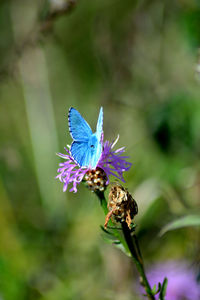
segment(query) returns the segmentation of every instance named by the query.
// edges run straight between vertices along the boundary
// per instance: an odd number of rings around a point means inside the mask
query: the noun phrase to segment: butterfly
[[[101,106],[100,110],[95,133],[93,133],[89,125],[81,115],[75,108],[71,107],[69,110],[68,117],[69,130],[73,141],[70,148],[70,153],[75,162],[81,167],[87,167],[91,169],[95,169],[101,156],[102,152],[102,145],[103,121],[103,109]]]

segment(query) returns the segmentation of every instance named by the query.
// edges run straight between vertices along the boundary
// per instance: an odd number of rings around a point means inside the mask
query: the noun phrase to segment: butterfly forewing
[[[78,141],[88,141],[90,138],[92,134],[92,131],[89,125],[88,124],[77,110],[72,107],[69,110],[68,118],[69,126],[69,130],[73,140]]]

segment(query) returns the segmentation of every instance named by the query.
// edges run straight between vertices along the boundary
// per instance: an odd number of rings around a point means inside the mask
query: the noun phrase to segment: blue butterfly
[[[102,141],[101,141],[103,130],[103,109],[101,106],[100,110],[95,133],[93,133],[90,127],[78,111],[72,107],[69,110],[68,118],[69,128],[70,133],[73,140],[70,150],[71,155],[75,162],[81,167],[87,167],[93,169],[95,169],[100,158],[102,153]]]

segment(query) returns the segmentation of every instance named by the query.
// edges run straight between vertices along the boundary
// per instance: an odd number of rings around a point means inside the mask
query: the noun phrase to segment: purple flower
[[[63,148],[66,150],[67,154],[58,153],[57,155],[66,160],[64,163],[61,163],[59,164],[60,168],[56,171],[59,173],[56,177],[57,179],[58,177],[60,181],[64,183],[63,190],[64,193],[67,189],[69,184],[71,183],[74,185],[73,186],[70,190],[70,192],[75,191],[73,192],[77,192],[77,184],[78,184],[82,181],[84,176],[88,170],[89,169],[84,168],[80,168],[74,161],[70,154],[69,150],[67,148]]]
[[[132,164],[125,160],[129,157],[123,156],[124,150],[125,152],[125,147],[120,148],[114,151],[113,148],[117,142],[119,137],[115,141],[111,143],[106,140],[103,145],[103,150],[99,161],[97,164],[96,169],[98,168],[102,169],[105,173],[107,178],[106,185],[109,184],[109,179],[110,175],[112,175],[124,182],[123,172],[129,170]],[[85,175],[90,169],[85,167],[81,167],[75,162],[70,154],[69,149],[65,148],[67,154],[58,153],[58,156],[65,159],[65,162],[59,164],[60,168],[56,171],[59,173],[56,177],[64,184],[63,189],[64,193],[67,189],[69,184],[72,183],[72,187],[69,192],[77,192],[77,186],[83,179]]]
[[[108,180],[107,185],[109,182],[109,176],[112,175],[124,182],[125,182],[124,178],[123,177],[123,172],[129,170],[132,164],[131,163],[126,161],[127,157],[129,156],[124,156],[121,154],[125,152],[125,147],[120,148],[116,150],[112,150],[117,142],[119,138],[119,135],[116,140],[114,142],[110,143],[107,141],[104,142],[102,154],[97,166],[104,170],[107,176]]]
[[[161,281],[161,284],[166,276],[168,278],[168,282],[166,296],[166,300],[200,300],[200,284],[197,283],[196,277],[195,270],[190,267],[188,263],[184,262],[170,261],[155,265],[151,270],[147,271],[147,277],[152,288],[156,284]],[[159,295],[157,294],[155,299],[159,299]]]

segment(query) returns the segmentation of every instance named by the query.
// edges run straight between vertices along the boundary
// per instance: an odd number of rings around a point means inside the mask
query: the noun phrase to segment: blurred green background
[[[112,141],[120,134],[119,147],[126,146],[126,152],[133,164],[131,170],[125,174],[126,185],[138,203],[139,213],[136,219],[138,236],[146,265],[168,259],[186,259],[195,264],[199,263],[199,230],[195,227],[176,230],[159,237],[159,233],[163,226],[180,216],[199,211],[200,187],[200,61],[198,48],[200,44],[200,2],[193,0],[160,1],[143,0],[133,1],[105,0],[73,1],[51,0],[47,1],[1,0],[0,5],[0,226],[0,300],[52,300],[56,299],[99,300],[113,299],[118,300],[140,299],[134,284],[137,273],[129,258],[103,240],[99,224],[104,224],[104,216],[96,197],[83,186],[79,185],[77,194],[62,191],[63,186],[55,177],[60,160],[55,152],[63,152],[64,146],[71,143],[67,121],[67,113],[70,105],[79,110],[91,126],[95,128],[100,106],[104,107],[104,138]]]

